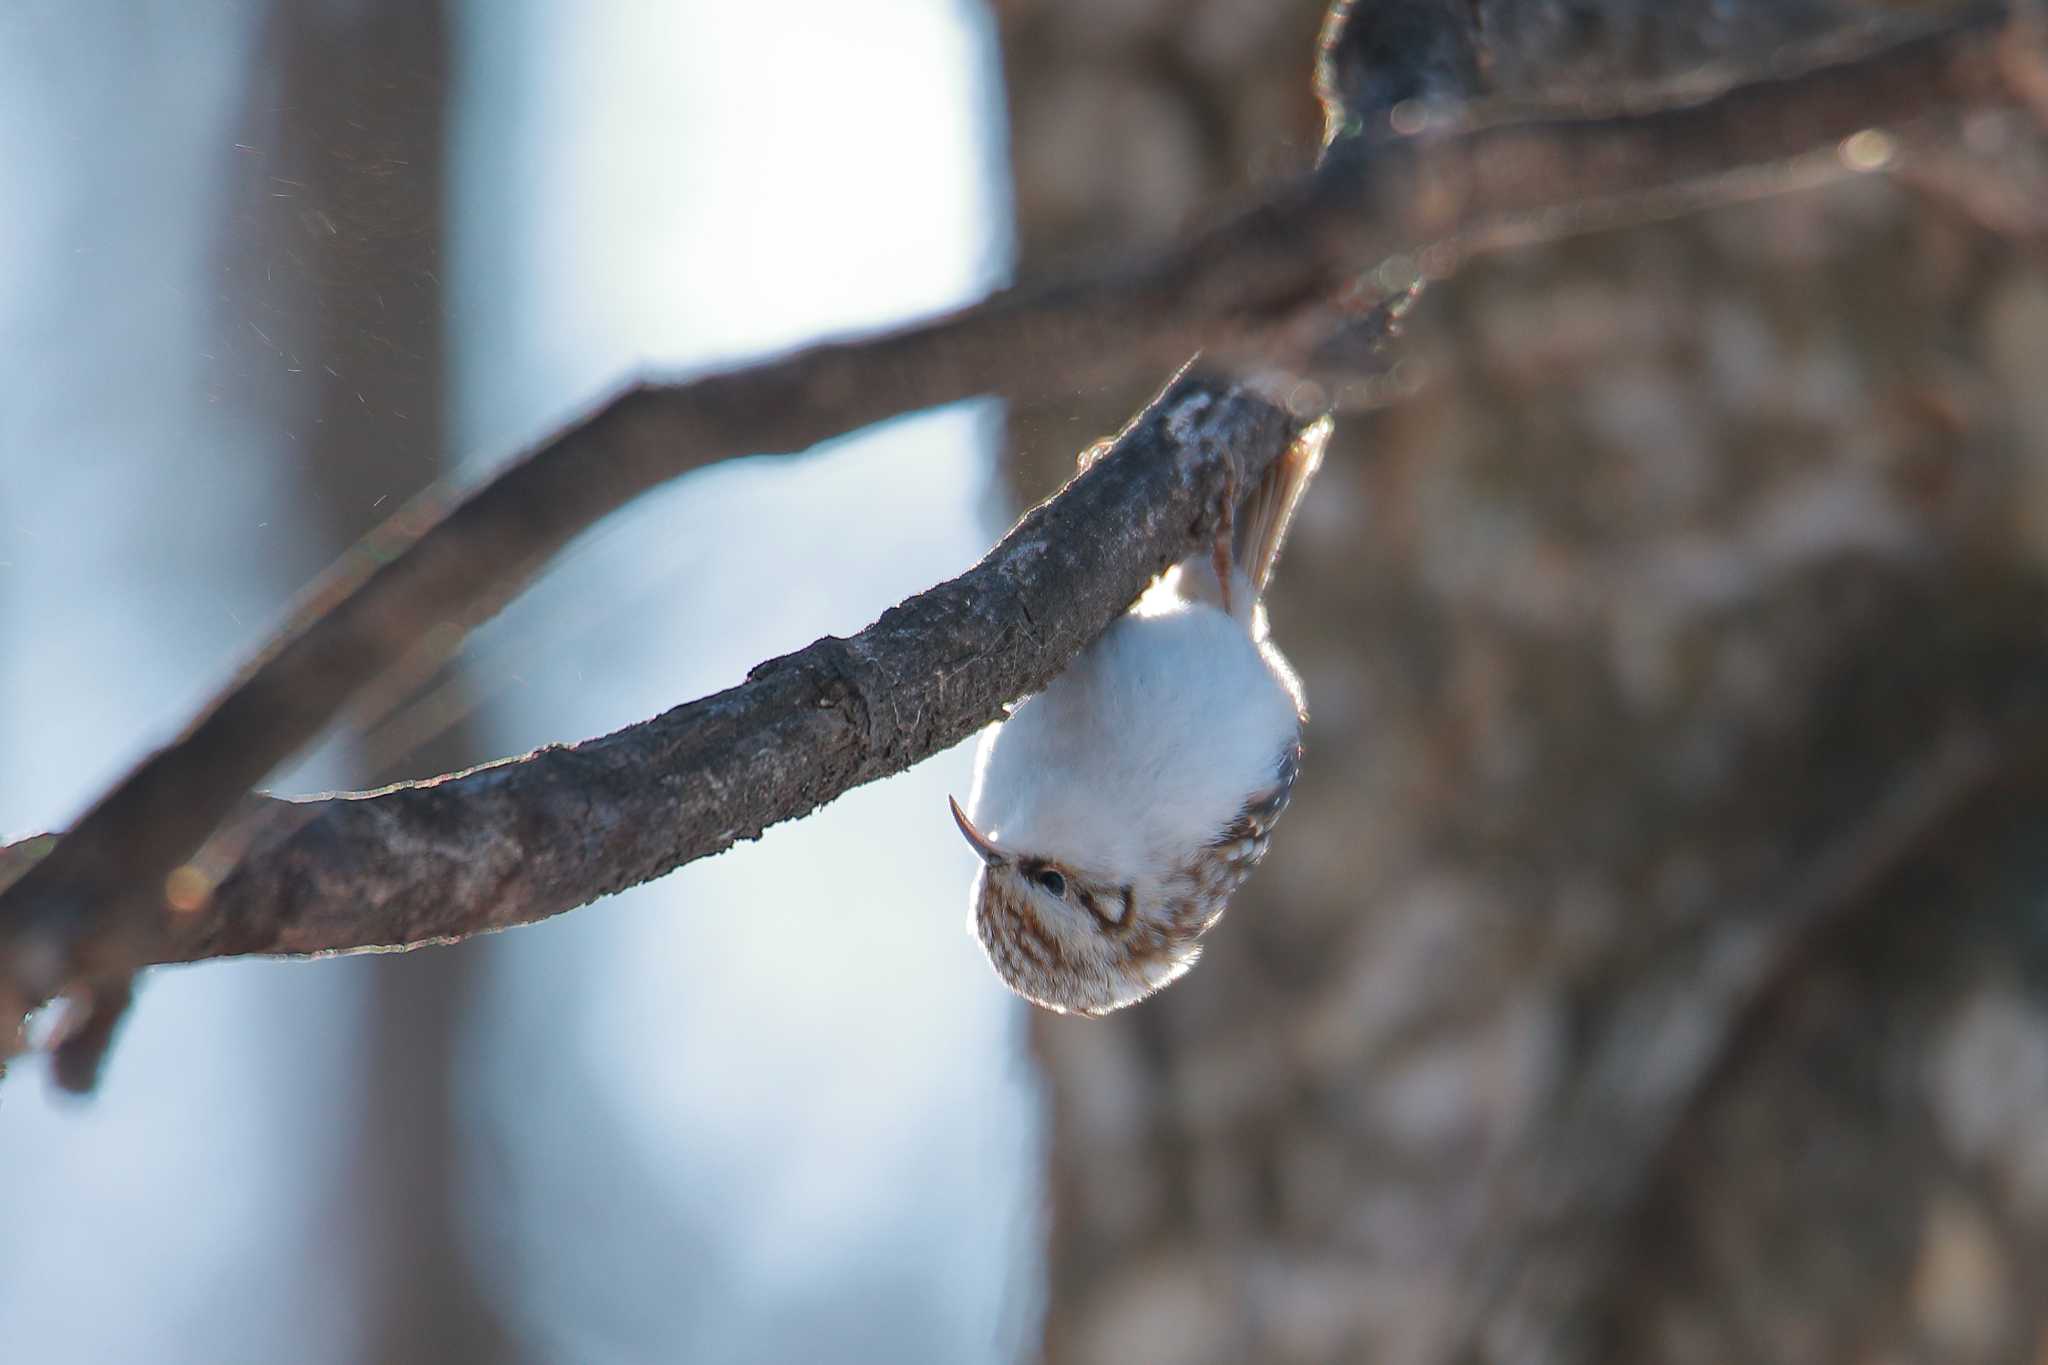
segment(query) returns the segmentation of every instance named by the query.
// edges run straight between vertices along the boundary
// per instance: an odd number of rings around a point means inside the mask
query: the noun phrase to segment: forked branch
[[[1119,521],[1093,517],[1143,460],[1111,463],[1027,521],[983,567],[893,612],[853,641],[827,641],[762,669],[745,685],[609,739],[332,807],[249,860],[207,895],[166,889],[266,773],[317,736],[349,702],[434,664],[580,531],[658,483],[725,456],[795,451],[887,417],[984,393],[1038,392],[1174,362],[1201,348],[1219,365],[1249,356],[1290,359],[1329,303],[1365,272],[1396,256],[1441,273],[1464,255],[1805,182],[1819,163],[1798,160],[1870,125],[2015,102],[1999,49],[2005,5],[1976,5],[1939,32],[1829,67],[1736,87],[1713,99],[1618,115],[1425,128],[1409,136],[1358,139],[1235,218],[1155,256],[1074,278],[1006,291],[945,317],[684,383],[636,386],[541,445],[465,501],[435,494],[402,514],[336,569],[268,649],[174,743],[142,764],[0,895],[0,1016],[81,984],[118,981],[141,963],[230,951],[307,951],[438,937],[551,914],[714,849],[953,743],[1063,665],[1201,525],[1189,499],[1212,494],[1204,474],[1153,503],[1117,502]],[[527,836],[383,892],[353,919],[302,879],[447,819],[459,792],[471,835],[519,826]],[[621,774],[645,762],[668,794],[628,802]],[[1022,573],[1021,553],[1071,568],[1044,580]],[[432,842],[408,844],[425,866],[448,854]]]

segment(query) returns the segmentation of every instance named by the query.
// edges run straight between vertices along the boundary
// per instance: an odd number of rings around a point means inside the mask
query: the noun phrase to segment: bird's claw
[[[1222,605],[1226,614],[1234,614],[1231,579],[1235,561],[1234,548],[1235,518],[1240,486],[1240,478],[1236,457],[1226,459],[1226,480],[1223,492],[1219,524],[1212,548],[1212,566],[1216,575]]]

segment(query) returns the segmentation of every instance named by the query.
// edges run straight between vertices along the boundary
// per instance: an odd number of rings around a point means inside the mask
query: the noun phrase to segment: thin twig
[[[52,1048],[52,1074],[59,1087],[74,1094],[86,1094],[95,1088],[106,1055],[134,1001],[133,973],[125,973],[95,984],[69,1002],[71,1014]]]

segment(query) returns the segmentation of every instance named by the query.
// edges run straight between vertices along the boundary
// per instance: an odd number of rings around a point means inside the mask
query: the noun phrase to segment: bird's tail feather
[[[1283,545],[1301,497],[1320,466],[1332,424],[1326,416],[1304,428],[1286,450],[1272,462],[1257,484],[1242,497],[1234,515],[1232,554],[1235,566],[1245,574],[1257,591],[1263,593]]]

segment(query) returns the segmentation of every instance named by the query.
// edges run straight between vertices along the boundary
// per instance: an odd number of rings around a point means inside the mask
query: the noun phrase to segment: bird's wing
[[[1223,851],[1225,859],[1241,879],[1264,855],[1274,826],[1287,807],[1299,769],[1301,747],[1297,741],[1288,743],[1278,762],[1273,785],[1256,792],[1248,799],[1238,815],[1210,844]]]

